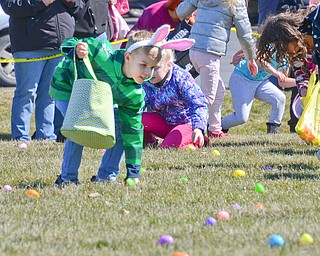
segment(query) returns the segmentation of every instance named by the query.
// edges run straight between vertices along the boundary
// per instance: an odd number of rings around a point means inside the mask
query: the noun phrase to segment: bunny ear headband
[[[195,40],[193,39],[184,38],[175,40],[171,40],[167,42],[163,42],[163,41],[168,35],[170,31],[170,26],[168,25],[163,25],[157,29],[150,40],[145,40],[137,42],[131,45],[126,51],[130,53],[135,50],[142,47],[147,46],[153,46],[158,47],[162,49],[169,49],[183,51],[189,49],[195,42]]]

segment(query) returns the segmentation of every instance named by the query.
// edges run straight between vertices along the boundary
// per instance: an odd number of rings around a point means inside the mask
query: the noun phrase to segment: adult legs
[[[53,101],[49,94],[49,86],[53,71],[55,67],[54,64],[50,64],[46,69],[46,64],[50,61],[35,61],[37,62],[19,63],[20,62],[15,63],[15,70],[17,86],[14,95],[12,105],[11,127],[12,131],[12,138],[19,140],[28,141],[31,139],[29,134],[30,132],[30,121],[34,106],[35,99],[36,97],[36,116],[37,138],[40,139],[55,140],[55,136],[53,132],[53,127],[54,105]],[[36,51],[34,52],[17,52],[13,54],[14,58],[34,58],[52,55],[53,51]],[[47,71],[52,68],[51,72]],[[46,79],[42,78],[46,75]]]
[[[49,89],[52,77],[55,69],[57,65],[58,65],[62,58],[56,58],[47,60],[44,66],[39,82],[37,93],[35,108],[36,131],[35,138],[38,139],[42,139],[55,140],[56,136],[54,133],[54,127],[53,123],[55,110],[54,101],[49,94]],[[46,56],[50,55],[48,51]],[[56,54],[59,53],[57,50]]]

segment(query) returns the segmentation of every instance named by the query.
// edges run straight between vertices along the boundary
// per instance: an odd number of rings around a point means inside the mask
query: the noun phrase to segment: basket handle
[[[98,80],[94,72],[90,61],[88,57],[89,56],[87,56],[82,59],[90,74],[95,81],[99,81]],[[75,80],[77,80],[77,75],[78,75],[77,73],[76,60],[74,57],[74,64],[75,76]]]
[[[98,80],[94,72],[90,61],[88,57],[89,56],[87,56],[83,58],[83,60],[89,72],[93,79],[97,81]]]

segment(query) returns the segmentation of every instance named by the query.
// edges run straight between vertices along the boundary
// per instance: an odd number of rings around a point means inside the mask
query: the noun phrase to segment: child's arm
[[[291,88],[296,87],[296,80],[293,78],[289,78],[287,76],[285,80],[281,82],[279,80],[279,86],[283,88]]]
[[[269,63],[265,62],[259,62],[260,66],[271,74],[277,78],[278,78],[279,82],[284,82],[286,80],[287,76],[285,74],[271,66]]]
[[[129,94],[131,95],[125,95],[127,90],[123,92],[124,97],[125,97],[121,103],[119,101],[119,117],[124,148],[125,152],[125,159],[127,171],[127,178],[140,178],[140,169],[142,158],[143,138],[143,134],[142,115],[144,104],[144,93],[142,89],[133,88]]]
[[[192,138],[193,143],[195,143],[199,140],[201,147],[204,143],[204,139],[203,135],[207,125],[208,113],[207,103],[204,95],[199,86],[195,82],[189,73],[185,70],[185,76],[177,79],[180,79],[176,81],[180,94],[188,109],[191,116],[192,127],[193,131]]]

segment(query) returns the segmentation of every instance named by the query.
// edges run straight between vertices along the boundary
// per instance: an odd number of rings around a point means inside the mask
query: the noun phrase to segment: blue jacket
[[[183,18],[187,17],[197,10],[195,23],[192,28],[190,38],[194,38],[196,42],[192,47],[192,49],[199,51],[212,53],[221,56],[226,55],[227,48],[227,44],[230,38],[230,28],[234,25],[237,31],[237,37],[246,56],[250,60],[255,58],[255,43],[252,36],[252,30],[247,11],[247,0],[238,0],[237,7],[231,8],[225,5],[221,4],[222,0],[184,0],[178,7],[176,11],[179,16]]]

